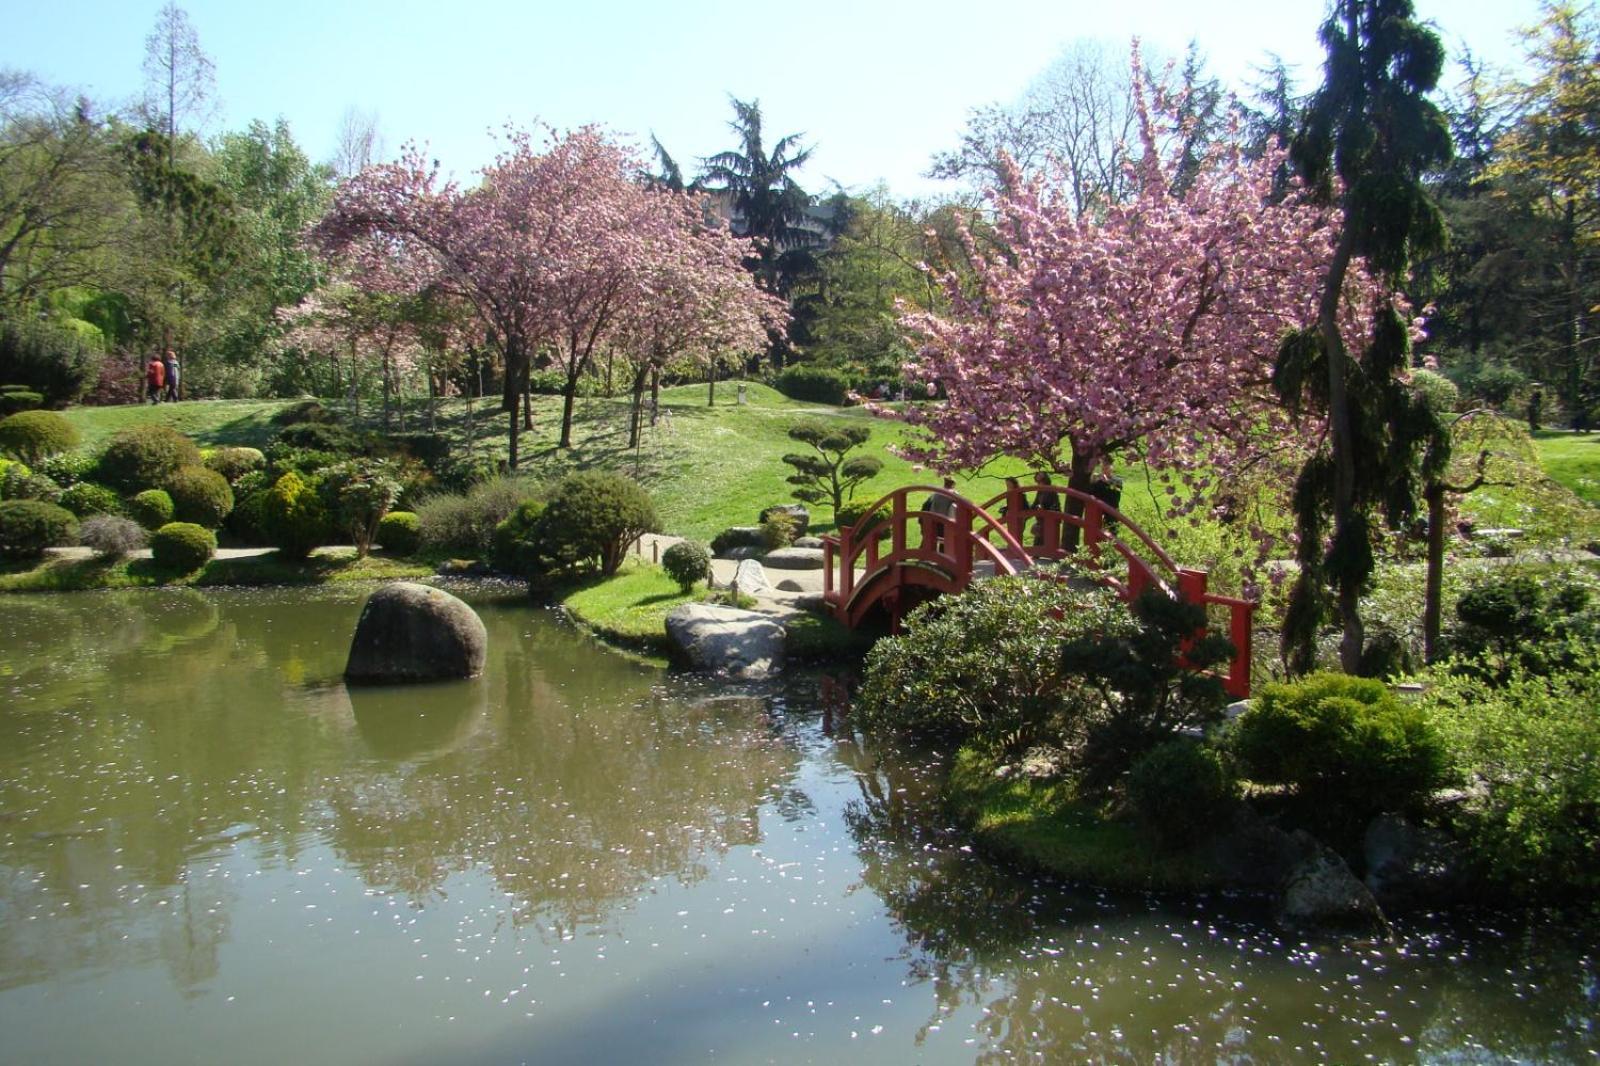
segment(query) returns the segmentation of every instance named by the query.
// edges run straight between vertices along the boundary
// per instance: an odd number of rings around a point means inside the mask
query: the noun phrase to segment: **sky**
[[[881,181],[899,198],[936,196],[953,188],[922,176],[933,153],[955,146],[970,108],[1014,100],[1064,46],[1087,37],[1121,49],[1136,35],[1150,54],[1176,56],[1195,39],[1215,75],[1242,91],[1271,52],[1288,61],[1305,89],[1321,81],[1316,30],[1325,12],[1324,0],[1132,0],[815,0],[802,4],[593,0],[457,0],[424,4],[407,0],[188,0],[183,6],[216,68],[217,114],[205,130],[212,134],[283,116],[306,154],[318,162],[332,158],[342,117],[349,108],[375,113],[391,156],[405,140],[424,143],[447,171],[468,182],[498,151],[493,131],[542,121],[562,129],[597,122],[646,148],[653,132],[692,175],[700,158],[731,147],[729,96],[761,102],[768,142],[795,132],[816,149],[800,178],[809,191],[864,191]],[[145,44],[161,5],[153,0],[0,0],[0,65],[81,92],[108,109],[138,98]],[[1434,23],[1453,59],[1464,47],[1493,65],[1514,69],[1523,52],[1515,29],[1538,21],[1538,0],[1415,0],[1419,16]]]

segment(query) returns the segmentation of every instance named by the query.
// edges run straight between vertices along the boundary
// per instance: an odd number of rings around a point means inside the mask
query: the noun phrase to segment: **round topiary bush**
[[[234,506],[234,497],[227,480],[220,474],[202,466],[192,465],[179,468],[165,483],[165,487],[173,502],[175,519],[180,522],[190,522],[212,530],[218,528]]]
[[[264,453],[258,449],[247,447],[221,447],[213,450],[203,456],[203,462],[205,466],[221,475],[232,485],[246,474],[264,468],[266,461]]]
[[[330,517],[316,487],[293,472],[282,475],[266,494],[262,507],[261,520],[263,531],[282,556],[289,559],[305,559],[315,547],[328,542],[331,530]]]
[[[51,411],[29,410],[0,419],[0,451],[28,463],[37,465],[50,456],[65,452],[77,446],[80,439],[76,428],[63,416]]]
[[[574,566],[597,560],[602,576],[615,575],[630,545],[644,533],[659,532],[659,523],[651,497],[637,482],[619,474],[601,471],[584,471],[563,479],[553,492],[539,521],[538,537],[540,553],[558,566]]]
[[[666,573],[677,583],[682,591],[687,593],[697,581],[708,579],[711,568],[711,555],[708,547],[696,541],[684,540],[673,544],[666,549],[661,558],[661,564]]]
[[[1227,743],[1245,777],[1260,783],[1287,786],[1331,814],[1342,811],[1353,819],[1386,810],[1405,808],[1437,785],[1445,767],[1444,748],[1420,710],[1399,700],[1382,682],[1339,674],[1312,674],[1294,683],[1265,685],[1246,712],[1234,721]]]
[[[37,558],[49,547],[74,543],[77,532],[77,519],[69,511],[50,503],[34,500],[0,500],[0,556],[15,559]]]
[[[126,493],[133,493],[152,486],[165,484],[181,467],[199,465],[199,450],[188,437],[166,426],[144,425],[123,430],[117,433],[100,457],[98,468],[98,480]]]
[[[148,539],[146,531],[136,522],[120,516],[109,514],[99,514],[88,518],[81,525],[78,535],[79,543],[92,549],[98,555],[104,558],[118,558],[147,547]]]
[[[526,500],[518,504],[515,510],[495,527],[491,552],[491,560],[496,568],[507,573],[529,576],[542,573],[549,567],[549,560],[541,555],[539,538],[540,530],[540,518],[544,510],[543,502],[536,500]]]
[[[127,509],[131,517],[148,530],[155,530],[172,521],[175,513],[174,501],[164,489],[149,489],[138,493],[129,501]]]
[[[59,504],[80,518],[87,518],[94,515],[120,515],[123,509],[120,497],[109,488],[90,482],[79,482],[66,489],[61,496]]]
[[[208,529],[194,523],[172,522],[159,528],[149,539],[153,558],[158,566],[182,574],[191,573],[201,568],[214,556],[217,546],[214,534]]]
[[[386,551],[399,556],[408,556],[415,552],[420,544],[420,520],[414,512],[404,511],[391,511],[380,520],[375,540],[378,545]]]
[[[1172,847],[1206,838],[1223,826],[1238,799],[1239,785],[1215,750],[1190,740],[1174,739],[1151,749],[1133,763],[1126,780],[1126,795],[1135,817],[1165,846]]]

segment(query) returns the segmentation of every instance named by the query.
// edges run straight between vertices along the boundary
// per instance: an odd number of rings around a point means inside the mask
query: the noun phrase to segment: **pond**
[[[736,686],[661,673],[612,654],[528,601],[483,589],[468,593],[490,630],[490,664],[481,680],[425,687],[349,690],[338,679],[366,590],[89,593],[0,599],[0,1059],[12,1062],[894,1062],[1590,1060],[1600,1053],[1600,974],[1592,944],[1554,923],[1402,925],[1392,943],[1312,941],[1281,935],[1240,902],[1133,900],[1046,884],[994,866],[939,820],[933,769],[877,755],[831,722],[824,678],[799,675],[769,686]]]

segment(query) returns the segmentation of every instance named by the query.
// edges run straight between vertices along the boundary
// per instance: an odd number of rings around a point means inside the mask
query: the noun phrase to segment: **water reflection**
[[[1600,972],[1583,933],[1537,922],[1519,937],[1506,937],[1491,925],[1443,922],[1399,927],[1394,943],[1295,940],[1251,920],[1256,911],[1243,901],[1126,899],[1028,880],[968,853],[960,836],[940,828],[940,810],[910,762],[875,762],[859,749],[847,757],[862,770],[859,795],[845,815],[863,863],[863,881],[884,900],[907,943],[903,958],[908,981],[930,988],[933,1005],[917,1041],[976,1009],[982,1046],[977,1062],[1431,1061],[1443,1056],[1520,1061],[1574,1061],[1600,1054]]]

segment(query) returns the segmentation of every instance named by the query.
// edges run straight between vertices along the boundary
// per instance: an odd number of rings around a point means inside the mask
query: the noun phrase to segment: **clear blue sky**
[[[927,195],[943,187],[920,177],[932,152],[953,146],[970,107],[1014,98],[1063,46],[1080,37],[1122,45],[1138,34],[1152,52],[1178,55],[1191,38],[1198,41],[1213,71],[1240,89],[1270,50],[1296,66],[1304,86],[1321,81],[1316,29],[1325,11],[1321,0],[1147,0],[1143,4],[1084,0],[823,0],[802,4],[577,0],[461,0],[420,4],[403,0],[283,0],[273,3],[191,0],[183,5],[215,65],[220,111],[210,133],[282,115],[313,160],[332,156],[340,116],[351,106],[378,113],[391,154],[408,138],[427,143],[446,168],[465,179],[495,155],[490,129],[541,119],[563,128],[596,121],[645,143],[653,130],[689,171],[700,157],[730,146],[728,94],[761,100],[769,136],[802,131],[817,150],[802,179],[815,192],[836,180],[858,190],[884,179],[897,196]],[[102,104],[126,103],[140,92],[144,43],[160,6],[158,0],[4,0],[0,63],[85,92]],[[1492,62],[1513,65],[1522,53],[1514,29],[1538,20],[1537,0],[1417,0],[1418,12],[1437,25],[1453,57],[1463,45]]]

